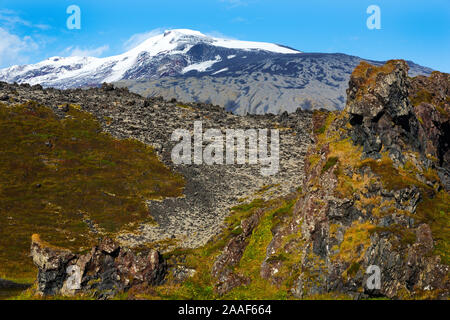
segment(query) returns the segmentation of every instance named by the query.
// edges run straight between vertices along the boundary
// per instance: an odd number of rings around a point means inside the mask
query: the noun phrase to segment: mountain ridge
[[[269,43],[232,40],[219,38],[209,37],[197,31],[186,29],[167,30],[159,35],[151,37],[133,48],[121,54],[103,58],[78,56],[68,57],[52,57],[35,64],[22,66],[14,66],[0,70],[0,79],[4,81],[13,82],[17,80],[18,83],[40,84],[44,86],[53,86],[62,89],[69,88],[74,86],[63,81],[75,78],[80,75],[89,78],[89,73],[94,71],[101,74],[97,78],[99,83],[116,81],[123,78],[127,78],[127,72],[135,65],[140,66],[145,58],[153,58],[161,55],[165,57],[185,54],[198,44],[205,43],[212,46],[226,49],[255,50],[284,54],[291,53],[299,53],[299,51]],[[40,75],[28,74],[35,68],[42,69]],[[59,77],[48,71],[60,73]],[[193,62],[195,62],[195,52],[193,52]],[[44,77],[50,74],[50,77]],[[49,70],[41,68],[49,68]]]
[[[60,89],[94,87],[98,87],[104,82],[113,82],[120,86],[129,87],[132,91],[148,97],[161,96],[168,100],[174,98],[180,101],[210,103],[218,105],[237,114],[255,113],[254,114],[293,112],[299,107],[306,109],[318,109],[323,108],[331,110],[343,109],[346,97],[345,92],[351,72],[362,60],[379,66],[385,62],[368,60],[340,53],[306,53],[280,45],[261,42],[252,42],[209,37],[197,31],[185,29],[170,30],[146,40],[134,48],[120,55],[104,58],[82,57],[53,57],[34,65],[16,66],[0,70],[0,81],[36,84]],[[429,75],[432,70],[409,61],[411,76],[420,75]]]

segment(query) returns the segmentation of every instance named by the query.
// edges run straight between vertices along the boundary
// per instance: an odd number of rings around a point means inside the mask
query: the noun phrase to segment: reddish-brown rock
[[[52,246],[40,240],[38,235],[33,235],[31,249],[31,254],[34,262],[38,269],[38,293],[45,295],[69,295],[82,292],[92,294],[99,298],[107,298],[120,292],[129,290],[133,286],[142,284],[149,285],[158,285],[163,281],[166,273],[166,265],[160,254],[153,249],[144,254],[137,255],[129,249],[121,247],[111,239],[105,238],[87,254],[81,255],[75,254],[67,250]]]

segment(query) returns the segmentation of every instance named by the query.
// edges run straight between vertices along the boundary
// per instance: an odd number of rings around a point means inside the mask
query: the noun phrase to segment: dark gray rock
[[[33,261],[38,268],[37,293],[44,295],[72,295],[80,292],[94,295],[100,299],[105,299],[127,290],[136,285],[144,284],[153,286],[163,283],[167,271],[167,265],[158,252],[150,249],[147,253],[138,255],[126,248],[122,248],[109,238],[104,239],[88,253],[83,255],[74,254],[70,251],[52,246],[40,240],[39,236],[33,235],[31,250]]]

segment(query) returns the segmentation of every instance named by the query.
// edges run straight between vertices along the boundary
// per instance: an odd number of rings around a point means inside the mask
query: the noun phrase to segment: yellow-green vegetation
[[[367,166],[370,167],[371,171],[380,177],[384,187],[389,190],[398,190],[406,188],[414,185],[419,184],[423,185],[415,178],[409,176],[405,171],[400,168],[395,168],[392,161],[387,154],[383,154],[383,156],[381,160],[368,159],[361,161],[360,166],[361,167]]]
[[[327,161],[322,168],[322,173],[326,172],[327,171],[337,163],[339,159],[337,158],[339,157],[329,157]]]
[[[330,141],[329,146],[330,151],[327,159],[338,159],[338,166],[335,172],[338,179],[338,185],[336,189],[337,194],[343,197],[351,197],[358,190],[360,190],[369,183],[369,178],[357,174],[347,175],[343,172],[346,170],[352,171],[361,160],[360,159],[362,152],[362,147],[358,147],[352,144],[349,138],[343,138],[341,137]]]
[[[322,121],[318,121],[318,128],[314,130],[317,138],[319,140],[319,144],[324,141],[328,139],[329,137],[327,134],[330,126],[336,118],[338,113],[334,112],[329,112],[325,115],[320,111],[315,111],[314,113],[314,117],[321,120]]]
[[[447,117],[449,116],[448,112],[443,108],[443,103],[440,105],[435,105],[436,110],[442,115],[442,116]]]
[[[258,299],[288,299],[288,288],[284,282],[280,287],[272,284],[268,280],[261,278],[261,265],[266,257],[266,251],[268,246],[272,239],[272,230],[279,222],[281,217],[292,214],[292,208],[296,200],[285,201],[280,199],[275,205],[275,208],[270,210],[264,214],[258,226],[254,231],[245,250],[239,265],[233,271],[252,279],[249,285],[238,287],[223,297],[226,299],[237,299],[241,300]],[[271,259],[282,260],[284,265],[283,270],[279,270],[279,274],[289,272],[291,264],[287,260],[291,258],[290,254],[279,254]]]
[[[445,108],[446,102],[448,105],[450,97],[446,97],[446,101],[439,101],[439,100],[438,96],[436,96],[431,92],[430,92],[425,89],[420,89],[420,90],[416,92],[409,96],[409,99],[412,104],[412,105],[416,107],[422,103],[427,103],[433,105],[435,109],[439,112],[441,116],[448,117],[449,115]],[[418,119],[423,125],[423,120],[419,116]]]
[[[321,159],[320,155],[316,154],[311,154],[308,158],[309,163],[309,167],[312,168],[316,166],[320,160]]]
[[[339,258],[344,261],[358,263],[362,261],[367,245],[370,244],[370,232],[376,227],[370,223],[366,222],[366,223],[353,222],[352,226],[346,230],[344,235],[344,239],[340,245],[338,254],[333,258]]]
[[[417,208],[416,215],[420,221],[429,224],[430,226],[435,244],[434,253],[439,255],[443,263],[450,265],[450,195],[442,189],[432,197],[431,197],[425,193],[423,196],[424,198]]]
[[[271,185],[266,185],[262,187],[257,191],[255,195],[257,196],[261,196],[263,195],[270,190],[279,186],[279,184],[269,184]]]
[[[351,168],[361,161],[362,147],[354,146],[350,139],[350,138],[339,137],[329,141],[330,143],[329,147],[330,151],[329,157],[337,157],[342,167],[348,166],[347,167]]]
[[[214,287],[215,279],[211,276],[211,272],[214,262],[230,239],[234,236],[242,232],[240,225],[241,220],[252,215],[255,211],[268,205],[268,203],[260,199],[257,199],[249,203],[242,204],[231,209],[231,214],[226,220],[223,232],[209,241],[205,246],[194,249],[175,249],[174,251],[164,254],[164,257],[170,261],[175,260],[177,265],[179,265],[194,269],[196,272],[194,276],[181,283],[174,282],[173,274],[169,274],[167,282],[161,286],[149,289],[148,292],[142,292],[136,293],[137,298],[154,299],[192,299],[199,300],[204,299],[208,300],[221,298],[213,291]]]
[[[413,105],[413,106],[417,106],[422,103],[427,103],[431,104],[432,102],[432,97],[433,99],[431,92],[428,91],[424,89],[422,89],[420,90],[412,96],[411,95],[410,100]]]
[[[357,99],[361,99],[363,95],[373,89],[376,85],[376,81],[377,77],[380,73],[384,74],[388,74],[394,72],[396,60],[389,60],[383,65],[379,66],[375,66],[363,61],[355,68],[351,76],[361,82],[359,86],[363,90],[359,90],[357,95]]]
[[[430,226],[435,244],[435,254],[440,255],[443,263],[450,264],[450,221],[449,217],[450,209],[450,197],[448,193],[443,190],[439,190],[435,187],[430,186],[417,179],[417,174],[420,173],[429,181],[436,181],[439,179],[436,172],[430,169],[419,171],[412,163],[407,162],[404,167],[395,168],[391,160],[384,154],[382,159],[377,161],[373,160],[366,160],[362,161],[361,166],[368,165],[374,173],[381,177],[381,181],[386,189],[393,190],[397,190],[408,187],[415,186],[419,188],[422,198],[413,217],[419,222],[426,223]],[[411,242],[414,236],[406,234],[397,227],[394,233],[400,234],[404,242]],[[404,214],[410,214],[405,211]]]
[[[175,105],[179,108],[180,108],[188,110],[194,110],[193,108],[187,105],[181,104],[179,104]]]
[[[110,235],[124,229],[132,229],[137,222],[152,222],[144,200],[181,196],[184,186],[183,178],[173,173],[159,161],[154,151],[149,147],[135,140],[118,140],[103,132],[98,122],[91,115],[71,105],[65,119],[58,119],[51,109],[34,103],[9,107],[0,103],[0,222],[0,276],[8,278],[35,278],[35,270],[29,257],[30,237],[37,232],[50,243],[76,251],[81,251],[90,247],[99,235],[92,232],[91,227],[102,233]]]
[[[411,245],[415,243],[416,241],[416,234],[413,230],[406,228],[403,226],[394,224],[387,227],[375,227],[374,229],[370,230],[372,234],[372,232],[388,232],[396,236],[396,239],[400,240],[400,243],[396,244],[394,239],[393,243],[399,247],[403,247],[407,245]]]
[[[272,238],[272,229],[282,219],[288,217],[292,214],[292,209],[297,197],[279,198],[266,201],[259,199],[232,208],[230,216],[226,220],[226,225],[222,233],[210,241],[205,246],[195,249],[178,249],[163,256],[170,261],[175,258],[178,264],[196,270],[196,275],[182,283],[173,282],[173,275],[169,274],[168,281],[162,286],[151,288],[146,292],[135,293],[138,298],[155,299],[277,299],[289,299],[287,285],[277,286],[262,278],[260,274],[261,266],[266,256],[266,249]],[[239,226],[242,220],[252,215],[257,210],[264,210],[259,224],[253,231],[240,263],[232,269],[234,273],[250,278],[250,285],[236,288],[221,297],[214,290],[214,284],[217,280],[210,275],[214,262],[221,253],[226,244],[235,236],[243,231]]]
[[[450,223],[449,219],[450,205],[450,196],[443,190],[438,191],[435,187],[430,186],[416,178],[419,173],[429,181],[439,181],[437,174],[433,169],[420,170],[408,161],[404,167],[396,167],[386,153],[382,153],[382,158],[378,160],[370,159],[360,160],[360,150],[353,146],[350,141],[345,139],[338,142],[330,142],[330,156],[340,154],[339,150],[348,150],[347,157],[342,155],[339,159],[339,167],[337,171],[338,185],[337,191],[343,196],[350,197],[356,192],[360,192],[360,200],[356,201],[356,205],[361,204],[360,209],[365,212],[363,208],[372,203],[372,214],[379,217],[383,215],[395,213],[408,215],[412,213],[395,208],[393,201],[382,201],[378,198],[365,198],[364,192],[374,179],[367,176],[362,176],[356,172],[350,177],[342,173],[344,162],[356,169],[368,166],[380,181],[386,190],[398,190],[414,186],[420,189],[421,201],[413,217],[419,222],[430,224],[435,242],[435,253],[440,255],[444,263],[449,264]],[[399,227],[389,230],[400,238],[402,244],[412,243],[416,236]],[[383,230],[375,229],[380,232]]]
[[[347,115],[345,111],[338,115],[330,113],[326,116],[317,111],[314,115],[317,145],[313,146],[314,150],[310,151],[309,162],[311,172],[323,173],[335,166],[334,172],[338,183],[335,190],[338,197],[353,199],[356,207],[365,215],[370,213],[373,217],[378,218],[388,214],[409,215],[416,221],[416,225],[427,223],[431,228],[435,246],[434,253],[440,256],[443,263],[449,264],[450,236],[450,195],[439,186],[439,178],[435,169],[418,167],[414,164],[421,158],[419,154],[411,151],[403,153],[407,160],[404,166],[396,166],[386,152],[381,151],[382,158],[377,160],[373,159],[362,159],[362,147],[354,145],[347,134],[342,134],[343,129],[336,124]],[[351,227],[345,230],[343,242],[338,246],[334,246],[332,250],[335,254],[332,259],[348,262],[348,268],[342,275],[344,279],[353,278],[360,269],[364,253],[370,243],[370,236],[374,233],[390,233],[393,246],[401,250],[417,241],[415,231],[400,225],[393,225],[383,228],[368,222],[354,222]],[[414,187],[418,188],[420,195],[420,201],[415,213],[398,209],[395,203],[395,199],[386,199],[380,196],[371,196],[369,190],[370,186],[377,183],[387,190],[392,191]],[[362,64],[355,72],[367,82],[366,87],[375,80],[377,73],[390,71]],[[330,236],[334,237],[340,228],[339,224],[331,224],[330,229]],[[432,99],[425,93],[421,93],[415,102]],[[315,178],[314,188],[322,188],[320,176]],[[325,156],[319,157],[319,151]],[[363,175],[363,171],[371,173]],[[367,168],[371,170],[362,170]]]

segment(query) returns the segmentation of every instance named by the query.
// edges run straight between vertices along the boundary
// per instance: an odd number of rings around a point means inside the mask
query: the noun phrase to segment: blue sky
[[[41,1],[0,0],[0,68],[15,64],[34,63],[52,56],[64,56],[84,54],[98,56],[107,56],[121,53],[141,39],[158,31],[175,28],[187,28],[197,30],[207,34],[243,40],[272,42],[282,44],[307,52],[340,52],[376,60],[403,58],[445,72],[450,72],[450,1],[446,0],[341,0],[317,0],[311,1],[289,0],[168,0],[159,1],[115,0],[103,1],[67,0]],[[67,7],[74,4],[81,8],[81,30],[68,30],[65,22],[69,16],[66,12]],[[379,5],[381,12],[381,30],[369,30],[365,24],[369,15],[365,12],[369,5]]]

